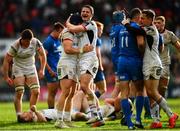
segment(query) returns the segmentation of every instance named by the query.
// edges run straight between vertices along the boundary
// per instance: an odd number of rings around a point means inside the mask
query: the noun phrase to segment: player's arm
[[[40,66],[39,75],[40,79],[44,77],[44,75],[46,64],[47,59],[46,58],[46,54],[44,49],[41,45],[38,49],[38,53],[40,60]]]
[[[64,39],[63,42],[64,50],[66,54],[77,54],[89,52],[93,50],[93,46],[89,44],[87,44],[82,48],[77,48],[73,47],[73,41],[69,39]]]
[[[68,20],[66,23],[66,25],[69,31],[74,33],[85,32],[86,30],[86,28],[82,25],[75,25],[71,24]]]
[[[174,45],[179,52],[180,52],[180,42],[178,41],[176,41],[176,43]]]
[[[142,56],[144,55],[145,49],[145,37],[141,35],[137,35],[139,36],[136,36],[138,48]]]
[[[51,76],[54,77],[52,76],[56,76],[56,74],[51,68],[48,63],[47,61],[46,63],[46,68]],[[48,55],[48,51],[46,50],[45,49],[46,57]]]
[[[5,81],[11,86],[13,86],[13,81],[9,76],[9,72],[13,59],[13,57],[7,53],[4,59],[3,64],[3,73]]]
[[[99,46],[96,46],[96,52],[99,62],[99,68],[102,72],[103,70],[102,59],[101,55],[101,51]]]
[[[47,122],[46,118],[44,116],[41,112],[37,111],[37,109],[35,105],[32,105],[30,109],[33,113],[34,112],[37,117],[37,122]]]

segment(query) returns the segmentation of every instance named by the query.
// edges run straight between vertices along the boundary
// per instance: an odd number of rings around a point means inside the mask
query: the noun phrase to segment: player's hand
[[[55,77],[56,75],[56,73],[52,70],[48,70],[49,73],[51,77]]]
[[[32,105],[30,108],[30,109],[32,112],[36,112],[37,110],[36,105]]]
[[[121,23],[124,25],[128,23],[130,23],[129,19],[124,19]]]
[[[43,79],[44,77],[44,71],[43,70],[39,70],[38,74],[39,78],[39,79]]]
[[[86,52],[84,53],[88,52],[93,51],[94,48],[93,45],[87,44],[83,47],[83,52]]]
[[[8,84],[9,85],[12,87],[14,84],[13,80],[9,77],[7,77],[3,79],[5,79],[5,80]]]

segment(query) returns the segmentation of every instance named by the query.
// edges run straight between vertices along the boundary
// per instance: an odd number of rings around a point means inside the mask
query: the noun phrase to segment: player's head
[[[94,8],[90,5],[84,5],[81,10],[81,16],[83,20],[83,21],[87,21],[91,20],[94,15]]]
[[[141,22],[142,26],[148,26],[152,25],[155,17],[155,12],[154,11],[150,9],[145,9],[147,10],[143,10],[142,13]]]
[[[83,21],[79,13],[74,13],[76,14],[72,14],[69,21],[71,24],[78,25],[82,23]]]
[[[163,32],[165,27],[165,21],[166,21],[164,16],[157,16],[155,19],[154,23],[157,28],[159,32]]]
[[[30,44],[30,42],[33,37],[33,33],[30,29],[26,29],[22,31],[21,34],[21,43],[23,47],[27,48]]]
[[[138,8],[133,8],[130,12],[129,16],[131,20],[136,22],[139,23],[141,19],[141,15],[142,13],[140,9]]]
[[[21,34],[21,39],[26,40],[31,40],[33,36],[33,32],[29,29],[26,29],[22,31]]]
[[[22,123],[29,122],[33,122],[33,112],[24,112],[18,116],[18,122]]]
[[[95,21],[98,29],[98,37],[100,37],[101,36],[103,32],[104,24],[98,21]]]
[[[119,11],[114,11],[113,14],[113,22],[116,23],[120,23],[125,19],[125,15],[124,11],[121,11],[117,10]]]
[[[55,38],[59,38],[59,37],[61,33],[64,28],[64,25],[59,22],[55,22],[53,26],[53,35]]]

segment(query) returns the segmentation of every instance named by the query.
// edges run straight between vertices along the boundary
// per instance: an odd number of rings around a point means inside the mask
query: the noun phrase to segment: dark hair
[[[88,8],[89,8],[93,16],[94,14],[94,8],[90,5],[85,5],[81,8],[85,8],[83,7]]]
[[[133,8],[130,12],[129,16],[130,18],[131,19],[136,17],[140,15],[141,14],[141,10],[138,8]]]
[[[64,28],[64,25],[59,22],[55,22],[53,26],[53,30],[59,31],[59,30]]]
[[[145,14],[147,18],[151,18],[153,21],[155,17],[155,12],[153,10],[149,9],[146,9],[142,11],[142,14]]]
[[[116,23],[120,23],[124,20],[125,16],[125,15],[124,11],[116,10],[118,11],[114,11],[113,14],[112,18],[113,16],[113,22]]]
[[[26,29],[21,32],[21,37],[22,39],[26,39],[31,40],[33,37],[33,33],[30,29]]]
[[[77,25],[83,22],[82,18],[79,13],[74,13],[76,14],[71,14],[70,21],[71,24]]]

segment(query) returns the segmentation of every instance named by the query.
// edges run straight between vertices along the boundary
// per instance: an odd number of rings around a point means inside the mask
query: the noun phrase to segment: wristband
[[[83,48],[80,48],[80,52],[82,55],[83,51]]]

